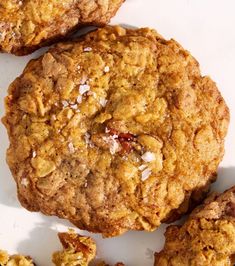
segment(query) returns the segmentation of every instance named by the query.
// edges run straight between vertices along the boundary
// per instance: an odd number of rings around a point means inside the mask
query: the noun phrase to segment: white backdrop
[[[235,6],[235,0],[127,0],[111,23],[142,27],[146,26],[154,28],[166,38],[174,38],[193,54],[200,63],[203,75],[210,75],[217,83],[231,110],[231,121],[226,144],[226,153],[219,170],[219,178],[212,189],[221,191],[230,186],[235,185],[235,163],[234,159],[235,145],[235,40],[235,18],[234,14]],[[4,127],[0,124],[0,245],[0,249],[6,249],[12,252],[20,252],[31,255],[36,261],[39,266],[50,266],[51,253],[60,247],[56,234],[56,230],[63,230],[71,224],[53,217],[46,217],[37,213],[31,213],[21,208],[16,198],[16,191],[14,183],[5,161],[5,151],[8,145],[7,135]],[[164,235],[165,225],[153,233],[139,232],[130,232],[112,239],[103,239],[98,235],[93,235],[98,243],[98,256],[103,258],[111,264],[118,261],[123,261],[129,266],[148,266],[153,265],[153,251],[160,249],[164,242]],[[30,58],[36,58],[43,50],[26,57],[17,57],[4,54],[0,54],[0,116],[4,115],[4,107],[3,100],[6,94],[8,85],[19,75]]]

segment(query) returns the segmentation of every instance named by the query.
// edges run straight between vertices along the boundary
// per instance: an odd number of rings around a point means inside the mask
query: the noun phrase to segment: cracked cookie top
[[[226,134],[229,120],[229,111],[214,82],[208,77],[201,77],[197,61],[174,40],[167,41],[153,30],[147,29],[128,30],[120,27],[105,27],[89,34],[73,42],[60,43],[39,58],[30,62],[21,76],[10,85],[9,94],[6,98],[6,115],[3,121],[8,131],[10,146],[7,153],[7,161],[17,183],[19,200],[27,209],[68,219],[79,227],[108,236],[118,235],[130,229],[151,231],[160,225],[162,221],[168,219],[172,212],[182,206],[179,213],[187,211],[190,195],[197,199],[206,186],[214,180],[215,174],[224,152],[224,138]]]
[[[227,266],[233,266],[235,262],[235,187],[233,187],[220,195],[213,195],[206,200],[203,205],[195,209],[183,226],[169,226],[165,234],[166,240],[164,248],[160,253],[156,253],[155,264],[157,266],[173,266],[178,265],[185,266],[189,265],[206,266],[218,266],[222,265]]]

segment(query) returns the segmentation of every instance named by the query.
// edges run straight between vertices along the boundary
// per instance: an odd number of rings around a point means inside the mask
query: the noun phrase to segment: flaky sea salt
[[[110,70],[109,66],[105,66],[104,71],[106,73],[108,73]]]
[[[141,171],[143,171],[147,166],[148,165],[144,165],[144,164],[140,166],[137,168]]]
[[[77,98],[77,102],[79,105],[82,101],[82,96],[80,94]]]
[[[100,97],[99,102],[102,107],[105,107],[108,101],[108,100],[105,99],[105,98],[101,98]]]
[[[154,160],[155,160],[155,154],[151,152],[146,152],[141,156],[142,160],[144,160],[146,162],[150,162]]]
[[[84,137],[86,144],[89,144],[90,142],[91,135],[87,132],[84,134]]]
[[[91,139],[91,135],[87,132],[84,134],[84,138],[86,145],[90,147],[91,148],[95,147],[94,146],[94,144]]]
[[[151,174],[151,170],[148,168],[144,170],[141,175],[141,180],[144,181],[148,179]]]
[[[79,107],[78,106],[77,104],[73,104],[69,106],[71,107],[71,108],[75,110]]]
[[[36,155],[36,151],[33,151],[32,153],[32,157],[35,158],[37,154]]]
[[[87,84],[83,84],[85,85],[80,85],[79,87],[79,91],[81,95],[82,95],[88,91],[90,90],[90,86]]]
[[[110,129],[107,127],[105,127],[105,133],[110,133]]]
[[[62,100],[61,102],[64,108],[68,106],[69,104],[66,100]]]
[[[92,51],[92,48],[90,47],[86,47],[83,49],[85,52],[89,52]]]
[[[25,186],[26,188],[29,184],[29,180],[27,178],[23,178],[21,181],[21,185]]]
[[[120,150],[120,146],[119,144],[113,136],[104,136],[103,138],[106,143],[108,143],[109,147],[110,153],[113,155]]]
[[[117,141],[113,139],[114,140],[110,142],[110,152],[113,156],[116,152],[118,152],[120,148],[118,142]]]
[[[74,153],[75,151],[75,149],[73,143],[70,142],[68,145],[68,148],[70,153]]]

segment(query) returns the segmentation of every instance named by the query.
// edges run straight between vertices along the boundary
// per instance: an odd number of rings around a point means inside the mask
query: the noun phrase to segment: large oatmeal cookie
[[[22,75],[10,85],[9,94],[6,99],[6,115],[3,120],[9,134],[10,144],[7,154],[7,161],[17,184],[19,198],[23,206],[32,211],[40,211],[47,215],[55,215],[68,219],[80,228],[101,233],[105,236],[114,236],[131,229],[153,231],[164,221],[174,218],[187,211],[191,201],[199,201],[210,184],[215,178],[217,167],[224,154],[224,138],[226,134],[229,120],[229,111],[214,82],[208,77],[201,77],[197,61],[174,40],[166,41],[154,31],[149,29],[127,30],[120,27],[107,27],[93,32],[74,42],[60,43],[44,55],[28,64]]]
[[[195,209],[186,223],[182,226],[172,226],[168,227],[165,235],[166,241],[164,248],[160,253],[156,253],[155,265],[160,266],[233,266],[235,262],[235,186],[219,196],[213,195],[207,199],[203,205]]]
[[[111,18],[116,12],[124,0],[64,0],[60,1],[56,0],[42,0],[38,1],[30,0],[2,0],[0,3],[0,51],[21,55],[27,54],[60,38],[64,37],[78,28],[87,25],[94,25],[101,26],[107,24]]]

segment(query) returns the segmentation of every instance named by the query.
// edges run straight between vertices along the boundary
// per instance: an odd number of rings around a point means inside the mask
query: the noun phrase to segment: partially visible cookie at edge
[[[177,265],[184,266],[189,266],[193,265],[202,266],[217,266],[221,265],[228,266],[233,266],[235,262],[235,186],[219,195],[213,194],[204,202],[204,204],[195,209],[183,226],[169,226],[166,231],[165,235],[166,239],[165,245],[163,250],[155,255],[155,266],[173,266]]]
[[[70,229],[68,232],[62,232],[58,233],[58,236],[62,245],[63,249],[59,251],[54,252],[52,255],[52,261],[53,265],[58,266],[87,266],[93,263],[92,265],[101,266],[110,266],[103,261],[98,262],[93,260],[96,259],[96,244],[94,240],[90,237],[77,234],[74,230]],[[37,266],[30,257],[17,254],[18,255],[9,255],[6,251],[0,250],[0,266]],[[122,263],[118,263],[114,266],[126,266]]]
[[[229,110],[216,85],[209,77],[202,77],[196,60],[174,40],[166,40],[153,30],[145,29],[130,30],[125,28],[108,26],[93,32],[73,42],[60,43],[39,58],[30,62],[25,69],[22,75],[11,84],[6,99],[6,114],[3,121],[7,129],[10,141],[10,146],[7,152],[7,161],[17,184],[19,200],[23,206],[32,211],[40,211],[47,215],[55,215],[69,220],[79,228],[102,234],[107,237],[118,235],[130,230],[141,230],[154,231],[162,222],[175,219],[187,211],[192,203],[201,201],[209,187],[210,183],[215,180],[217,168],[224,154],[224,139],[226,135],[229,121]]]
[[[125,0],[71,0],[43,0],[39,1],[27,0],[5,0],[0,2],[0,51],[20,55],[28,54],[41,47],[52,43],[70,34],[80,27],[92,25],[97,26],[105,26],[115,14],[121,5]]]
[[[17,255],[9,255],[6,251],[0,250],[0,265],[3,266],[36,266],[33,261],[29,256]]]

